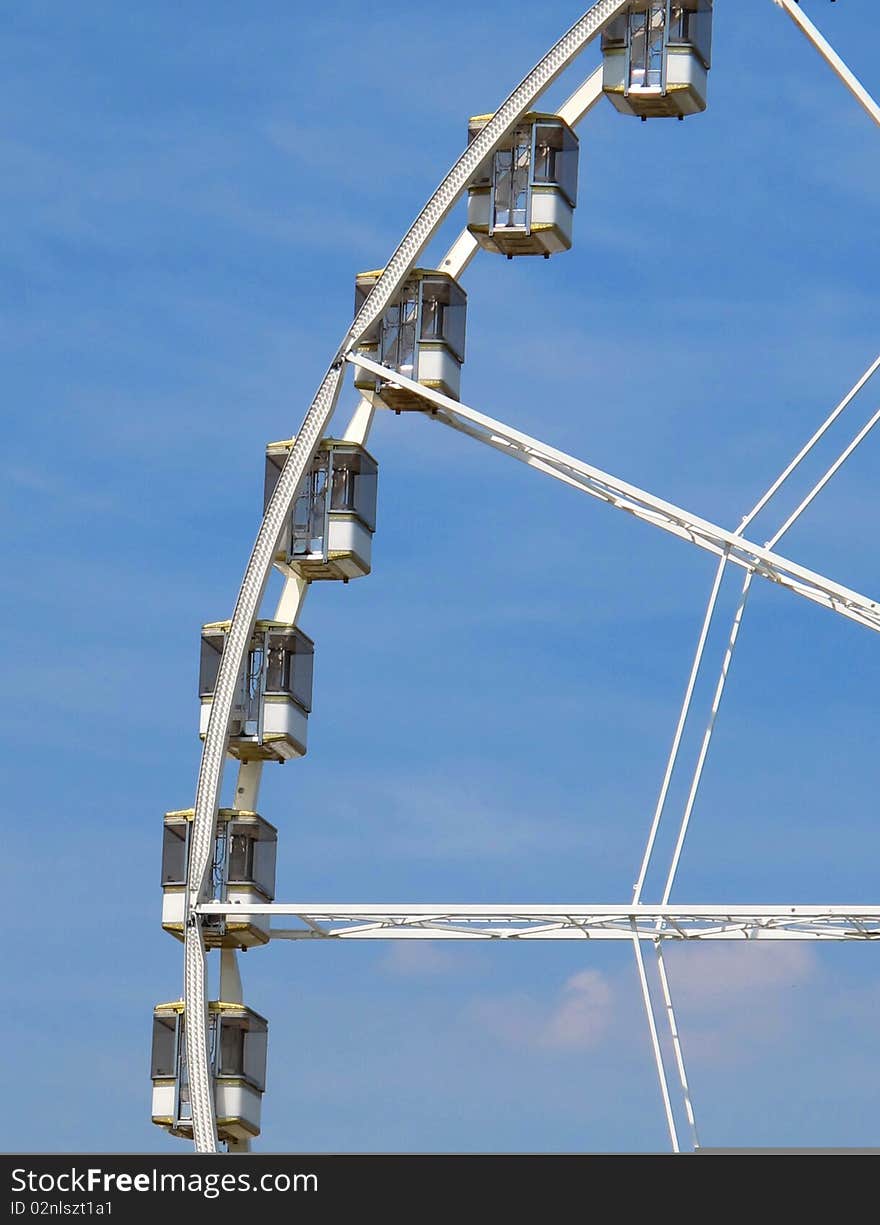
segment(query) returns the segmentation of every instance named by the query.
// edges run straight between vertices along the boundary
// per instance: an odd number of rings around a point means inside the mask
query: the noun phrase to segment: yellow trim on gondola
[[[532,234],[553,231],[561,232],[560,227],[554,223],[535,223],[529,228],[506,230],[502,228],[496,228],[492,235],[493,239],[496,235],[502,239],[507,238],[514,239],[518,237],[527,238]],[[469,226],[470,233],[490,235],[489,226]]]
[[[242,1003],[222,1001],[208,1001],[208,1007],[209,1013],[237,1012],[243,1012],[267,1024],[266,1018]],[[153,1008],[154,1016],[166,1012],[171,1012],[183,1014],[185,1010],[185,1003],[183,999],[158,1004]]]
[[[377,464],[375,457],[360,444],[342,439],[327,437],[322,440],[317,451],[341,448],[355,450]],[[266,447],[267,455],[291,450],[296,442],[296,437],[268,443]],[[365,350],[368,346],[360,346],[358,351]],[[376,350],[379,346],[373,344],[372,349]]]
[[[218,810],[218,818],[228,821],[242,819],[254,818],[263,821],[259,814],[252,810],[240,810],[228,808],[222,808]],[[194,820],[194,808],[189,809],[168,811],[164,815],[166,821],[180,820],[189,821]]]
[[[218,1130],[227,1130],[233,1127],[245,1131],[251,1136],[256,1137],[260,1134],[260,1130],[240,1116],[231,1116],[216,1119]],[[176,1126],[172,1116],[162,1116],[152,1115],[152,1122],[158,1126],[176,1128],[178,1135],[192,1135],[192,1124],[183,1122]],[[263,1093],[248,1082],[241,1082],[257,1093]],[[224,1083],[229,1084],[234,1083],[226,1080]]]
[[[544,112],[529,112],[517,119],[515,127],[525,124],[547,122],[558,123],[572,131],[570,125],[556,113]],[[494,118],[494,113],[472,116],[468,120],[469,126],[479,123],[484,125]]]
[[[404,281],[421,280],[432,277],[440,277],[456,284],[455,279],[448,272],[438,269],[414,268],[407,275]],[[356,277],[357,281],[369,279],[376,280],[383,275],[385,269],[375,269],[357,273]]]
[[[313,645],[312,640],[300,630],[294,622],[284,622],[266,619],[260,619],[254,623],[254,632],[261,632],[275,630],[297,630],[300,635]],[[227,633],[231,626],[231,620],[227,619],[210,623],[203,624],[201,632],[214,631]]]
[[[670,82],[664,90],[659,87],[649,87],[627,88],[624,84],[604,87],[604,92],[624,95],[638,99],[659,99],[673,93],[691,90],[693,87],[691,82]]]

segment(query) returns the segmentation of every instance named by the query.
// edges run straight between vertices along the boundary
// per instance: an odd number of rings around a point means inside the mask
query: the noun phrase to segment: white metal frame
[[[244,575],[224,647],[201,758],[190,847],[184,975],[194,1142],[197,1152],[216,1152],[217,1134],[209,1066],[205,953],[201,922],[235,908],[202,901],[211,860],[234,693],[272,567],[272,559],[295,496],[335,410],[347,361],[375,371],[384,369],[353,351],[361,337],[380,315],[480,165],[549,85],[627,4],[629,0],[598,0],[532,69],[462,154],[408,231],[340,344],[299,430],[266,511]],[[662,789],[633,903],[623,907],[525,907],[294,905],[248,906],[248,911],[296,920],[296,926],[272,926],[273,939],[355,938],[390,939],[626,939],[635,950],[672,1145],[679,1145],[641,946],[647,940],[656,947],[660,982],[694,1146],[698,1141],[661,945],[668,940],[757,939],[872,939],[880,937],[880,907],[676,907],[668,904],[678,858],[674,858],[662,906],[643,905],[639,899],[665,797]],[[432,403],[436,418],[536,468],[719,556],[718,583],[728,561],[746,570],[743,602],[755,573],[872,629],[880,629],[880,604],[773,553],[772,542],[762,547],[730,532],[468,408],[386,371]],[[880,123],[880,108],[792,0],[773,0],[784,8],[875,122]],[[558,112],[574,127],[601,97],[601,68],[592,74]],[[235,806],[256,810],[263,763],[239,766]],[[477,242],[466,230],[455,242],[440,267],[458,278],[476,253]],[[308,587],[304,580],[287,580],[275,618],[296,623]],[[365,444],[379,396],[360,402],[343,437]],[[225,1000],[241,1000],[241,985],[235,953],[221,954],[221,991]],[[695,665],[698,669],[706,636],[701,635]],[[693,686],[688,686],[683,716],[688,713]],[[713,589],[707,620],[711,620],[717,590]]]
[[[353,904],[247,903],[248,914],[272,916],[272,940],[351,939],[562,940],[571,939],[661,941],[776,940],[880,940],[880,906],[726,905],[693,906],[673,905],[584,906],[576,905]],[[209,902],[198,905],[197,914],[207,917],[234,916],[243,904]],[[275,919],[297,920],[295,925],[275,925]]]
[[[437,409],[436,418],[482,442],[642,520],[799,594],[871,629],[880,631],[880,603],[849,589],[766,548],[748,541],[737,531],[727,530],[481,413],[377,363],[364,354],[348,353],[346,360],[412,392]]]

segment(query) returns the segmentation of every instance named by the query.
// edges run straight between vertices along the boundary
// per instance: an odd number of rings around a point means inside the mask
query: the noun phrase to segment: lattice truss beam
[[[246,906],[247,914],[273,916],[272,938],[288,940],[317,939],[546,940],[570,939],[670,941],[769,940],[880,940],[880,906],[662,906],[640,905],[619,907],[575,905],[495,907],[486,905],[383,905],[274,903]],[[233,915],[241,922],[243,906],[216,902],[199,905],[199,914],[210,921]]]
[[[421,397],[440,421],[530,466],[688,542],[874,630],[880,632],[880,603],[759,545],[751,542],[735,531],[728,530],[549,445],[408,378],[357,352],[349,354],[347,360],[377,376],[381,381],[398,385]]]

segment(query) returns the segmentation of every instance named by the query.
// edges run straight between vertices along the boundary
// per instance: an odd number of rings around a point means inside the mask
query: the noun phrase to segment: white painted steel
[[[684,1060],[683,1050],[672,1000],[671,992],[661,945],[658,941],[655,946],[658,971],[667,1019],[675,1057],[686,1115],[691,1133],[692,1145],[695,1152],[700,1146],[696,1122]]]
[[[680,1147],[671,1103],[665,1066],[659,1039],[641,947],[640,938],[633,922],[632,941],[652,1048],[673,1152],[680,1153]]]
[[[603,69],[601,64],[559,108],[557,113],[561,119],[574,129],[587,114],[603,98]]]
[[[880,940],[880,907],[860,904],[820,906],[788,905],[592,905],[580,903],[569,905],[404,904],[298,903],[275,902],[248,906],[249,913],[272,916],[272,939],[356,938],[379,939],[611,939],[631,941],[636,934],[640,940]],[[199,915],[231,915],[235,907],[226,902],[207,902],[198,906]],[[280,926],[275,920],[296,919],[298,926]]]
[[[876,124],[880,125],[880,107],[817,28],[794,0],[773,0],[777,6],[783,8],[838,77]]]
[[[297,624],[303,607],[308,589],[308,581],[292,574],[286,580],[273,619],[288,624]],[[256,805],[250,810],[255,811]]]
[[[708,635],[713,618],[727,561],[727,554],[722,554],[714,579],[699,636],[678,720],[634,891],[633,902],[640,901],[661,820],[665,809],[672,777],[677,762],[685,726],[689,715],[695,686],[701,667]],[[875,359],[773,482],[744,518],[736,532],[739,536],[774,497],[880,368],[880,355]],[[774,547],[788,528],[825,485],[844,460],[873,427],[873,419],[819,482],[782,529],[768,541],[768,547]],[[747,571],[740,600],[746,599],[753,577],[753,571]]]
[[[445,272],[456,280],[460,278],[480,248],[476,239],[466,227],[459,235],[439,265],[440,270]]]
[[[841,415],[874,376],[880,368],[880,354],[875,359],[795,456],[762,496],[743,520],[738,531],[742,531],[761,512]],[[775,537],[769,544],[771,548],[776,542]]]
[[[713,698],[708,722],[700,749],[697,763],[688,794],[684,813],[663,892],[662,904],[668,904],[694,808],[697,794],[728,675],[739,634],[754,572],[748,571],[743,591],[734,617]]]
[[[215,1105],[210,1068],[210,1052],[209,1047],[206,955],[201,926],[196,922],[188,922],[185,934],[184,959],[184,991],[187,1022],[187,1070],[190,1082],[193,1117],[193,1141],[198,1151],[217,1152],[217,1134]],[[193,1103],[192,1084],[198,1085]]]
[[[708,634],[713,617],[727,560],[726,554],[722,554],[715,576],[706,609],[674,736],[633,895],[634,902],[639,902],[666,802],[671,779],[677,762],[682,738],[692,701],[694,689],[701,666]],[[743,519],[736,534],[740,535],[753,519],[763,510],[863,388],[880,368],[880,354],[833,410]],[[753,572],[748,572],[744,580],[743,595],[747,594]],[[774,536],[768,544],[773,548],[780,536]]]
[[[259,789],[261,784],[264,762],[259,760],[240,763],[238,771],[235,796],[235,808],[250,812],[256,812],[258,808]]]
[[[226,1002],[244,1004],[243,988],[240,973],[240,968],[235,950],[223,949],[220,955],[221,966],[220,973],[219,998]]]
[[[507,425],[398,374],[359,353],[351,353],[346,359],[414,392],[440,411],[429,418],[460,429],[492,447],[668,532],[716,555],[726,555],[730,561],[871,629],[880,631],[880,604],[739,535],[699,517]]]
[[[531,70],[459,158],[403,238],[348,331],[304,419],[269,502],[242,581],[220,663],[209,722],[202,751],[194,810],[187,893],[190,911],[185,944],[184,994],[188,1020],[188,1048],[195,1148],[201,1153],[217,1150],[216,1122],[209,1070],[205,952],[195,912],[209,870],[234,697],[283,526],[297,490],[313,458],[337,402],[344,369],[342,360],[387,306],[418,257],[485,158],[490,155],[519,118],[596,35],[624,8],[627,0],[598,0]]]
[[[359,402],[342,434],[342,441],[365,446],[373,423],[375,410],[371,400],[361,398]]]
[[[709,632],[720,592],[728,555],[723,552],[717,566],[709,599],[698,638],[698,642],[687,683],[684,697],[666,766],[633,894],[634,903],[640,902],[656,839],[666,804],[670,787],[704,654]],[[752,572],[748,571],[747,576],[750,582]]]
[[[692,778],[662,897],[662,904],[668,904],[683,850],[731,662],[755,571],[749,570],[746,574],[713,698],[709,718]],[[704,652],[708,633],[713,617],[727,560],[726,553],[720,560],[704,618],[686,691],[650,830],[634,895],[634,901],[639,901],[667,797]],[[739,535],[775,495],[817,443],[873,376],[880,365],[879,356],[834,409],[745,517],[738,530]],[[677,1028],[670,989],[659,943],[656,947],[659,974],[686,1112],[691,1129],[694,1150],[700,1146],[686,1073],[683,1052]],[[767,544],[774,547],[875,426],[880,416],[879,410],[859,432]]]
[[[754,572],[749,570],[745,577],[739,601],[732,624],[724,657],[714,693],[709,718],[695,767],[679,832],[662,897],[664,905],[669,902],[706,761],[749,594]],[[879,409],[860,430],[768,542],[771,548],[778,543],[861,444],[869,435],[880,421]]]
[[[880,420],[880,409],[878,409],[847,446],[768,542],[768,547],[773,548],[789,530],[855,451],[874,429]]]

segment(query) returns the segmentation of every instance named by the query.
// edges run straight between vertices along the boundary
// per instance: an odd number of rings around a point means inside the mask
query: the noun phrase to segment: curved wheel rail
[[[400,243],[343,340],[307,412],[268,505],[243,577],[223,651],[200,764],[191,838],[187,888],[187,919],[184,961],[184,994],[187,1023],[187,1052],[195,1149],[199,1152],[217,1152],[216,1123],[211,1080],[206,989],[206,954],[196,907],[201,898],[210,864],[234,695],[244,663],[246,651],[271,570],[273,554],[297,490],[313,458],[335,408],[344,375],[345,357],[384,309],[485,158],[491,154],[520,117],[571,62],[627,4],[629,0],[598,0],[557,42],[519,84],[450,170]]]

